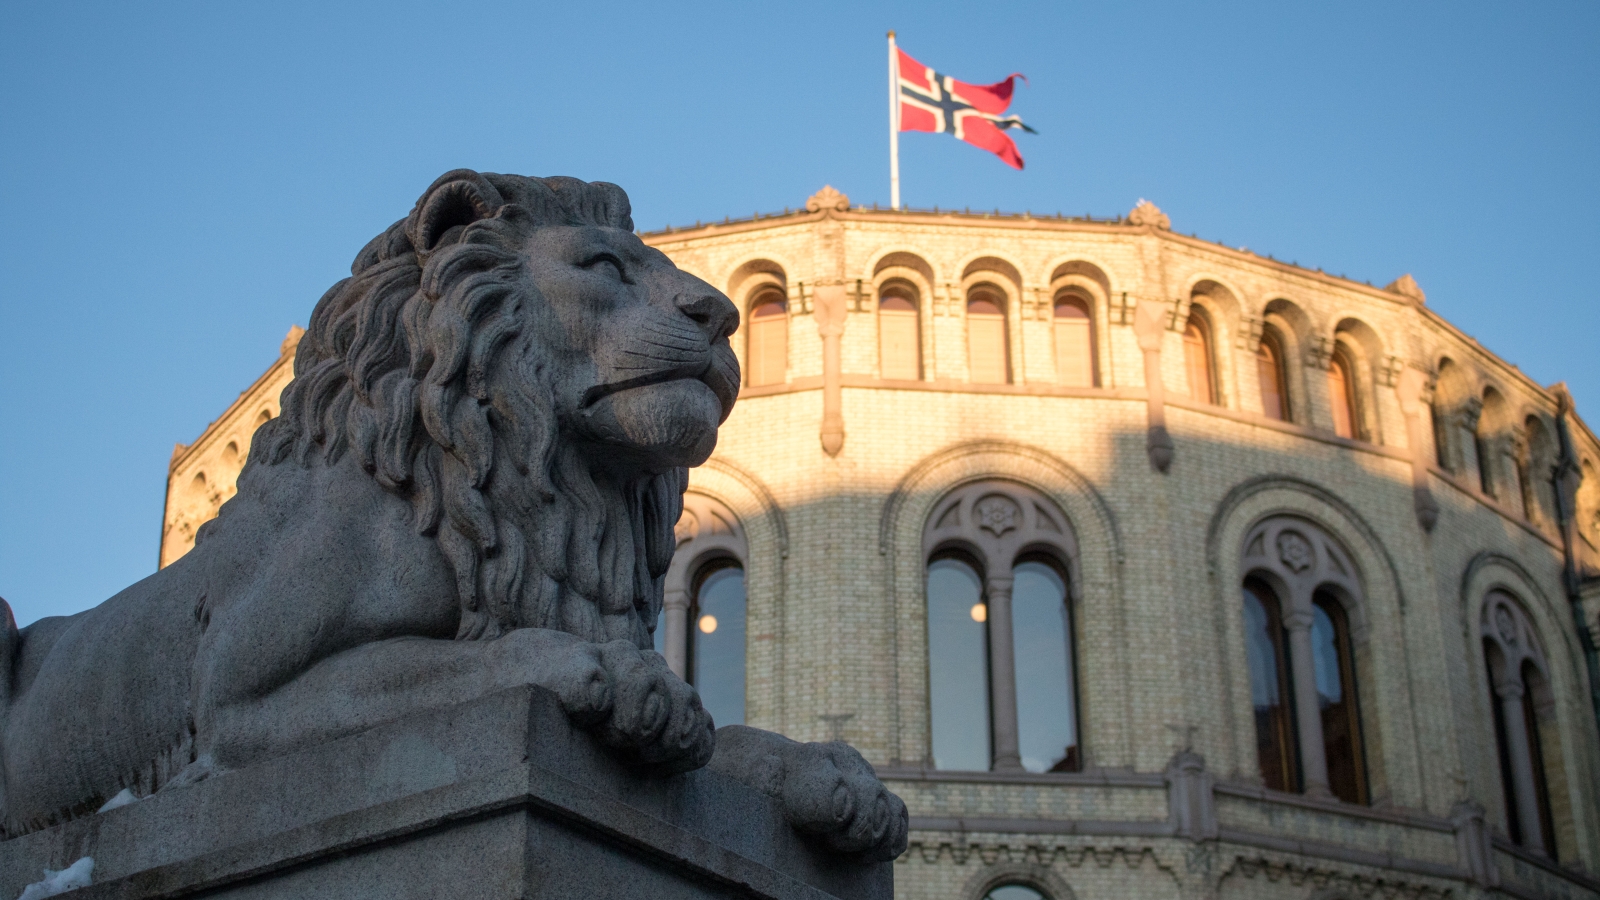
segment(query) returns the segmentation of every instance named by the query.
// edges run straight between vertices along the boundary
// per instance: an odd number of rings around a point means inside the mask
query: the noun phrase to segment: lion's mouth
[[[666,367],[631,377],[610,381],[588,388],[581,398],[581,408],[586,410],[609,397],[624,391],[677,381],[699,381],[716,395],[722,408],[722,418],[725,419],[737,397],[739,380],[737,364],[731,353],[726,354],[727,360],[720,359],[720,354],[713,352],[700,364],[692,366],[683,365]]]

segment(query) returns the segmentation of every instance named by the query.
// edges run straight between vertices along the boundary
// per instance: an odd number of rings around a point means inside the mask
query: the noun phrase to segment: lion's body
[[[258,429],[235,495],[184,558],[86,613],[38,622],[0,642],[0,752],[5,830],[14,835],[92,810],[124,787],[142,794],[332,740],[415,711],[460,703],[513,684],[537,684],[556,692],[571,716],[640,764],[668,772],[699,767],[713,756],[713,724],[695,695],[650,648],[687,472],[709,455],[738,391],[739,369],[728,342],[738,316],[729,300],[637,240],[622,190],[611,185],[461,172],[437,180],[408,217],[371,242],[315,309],[282,400],[283,415]],[[821,801],[791,804],[800,823],[841,847],[879,851],[904,839],[904,807],[890,802],[864,762],[839,756],[754,731],[740,739],[742,759],[773,750],[762,779],[789,766]],[[871,806],[832,822],[833,790],[847,783]]]

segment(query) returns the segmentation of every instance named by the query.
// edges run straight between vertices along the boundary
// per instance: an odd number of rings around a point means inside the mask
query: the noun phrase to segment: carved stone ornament
[[[1296,573],[1303,572],[1315,564],[1315,553],[1309,541],[1302,535],[1293,531],[1284,531],[1279,534],[1276,542],[1280,560],[1287,568]]]
[[[845,211],[849,210],[849,198],[844,194],[826,184],[823,188],[809,198],[806,203],[806,209],[811,212],[816,212],[826,210]]]
[[[1170,218],[1165,214],[1154,204],[1142,197],[1128,215],[1129,223],[1138,226],[1153,226],[1158,229],[1167,230],[1171,228]]]
[[[1515,647],[1518,643],[1518,637],[1515,619],[1509,610],[1505,606],[1500,606],[1495,610],[1494,617],[1495,627],[1502,641],[1509,647]]]
[[[1384,288],[1385,291],[1412,299],[1419,303],[1426,303],[1426,298],[1424,293],[1411,274],[1404,274]]]
[[[453,170],[432,183],[405,217],[359,251],[349,277],[322,298],[298,344],[299,375],[282,391],[282,414],[260,427],[233,496],[181,564],[162,569],[97,608],[19,632],[8,609],[0,626],[0,751],[7,764],[0,816],[6,839],[91,812],[127,787],[137,795],[258,766],[427,711],[451,708],[531,685],[556,699],[572,723],[643,779],[711,766],[777,800],[788,822],[823,852],[890,861],[907,848],[907,810],[844,744],[805,744],[752,728],[721,738],[697,695],[651,647],[688,472],[709,458],[740,389],[740,370],[729,341],[739,314],[727,297],[646,247],[635,234],[628,196],[614,184]],[[571,233],[578,227],[610,263],[579,271],[570,260]],[[847,199],[829,187],[811,201],[842,208]],[[536,760],[551,771],[566,771],[565,759]],[[549,753],[589,753],[568,741]],[[563,272],[537,282],[526,271]]]
[[[1021,512],[1016,503],[1009,498],[998,495],[992,495],[981,499],[974,506],[974,517],[978,526],[998,537],[1017,528],[1021,517]]]

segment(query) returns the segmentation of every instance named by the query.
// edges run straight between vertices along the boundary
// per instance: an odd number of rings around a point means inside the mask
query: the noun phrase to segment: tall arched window
[[[755,386],[781,384],[787,379],[787,353],[788,319],[786,312],[786,297],[778,289],[769,289],[758,294],[751,302],[748,328],[747,359],[750,385]]]
[[[987,607],[983,599],[982,579],[974,563],[957,555],[934,559],[928,567],[927,594],[929,681],[933,764],[938,769],[987,771],[991,764],[988,664]]]
[[[1055,299],[1053,314],[1054,344],[1058,382],[1064,386],[1079,387],[1091,387],[1095,385],[1096,375],[1094,335],[1089,303],[1085,298],[1073,293],[1064,293]]]
[[[917,297],[915,290],[904,282],[892,281],[885,284],[880,290],[878,317],[880,360],[880,378],[896,380],[917,380],[921,378],[920,357],[920,338]]]
[[[940,769],[1016,771],[1074,771],[1082,766],[1076,707],[1075,641],[1071,609],[1070,562],[1077,552],[1066,519],[1054,503],[1035,490],[1009,482],[980,482],[959,489],[936,504],[924,539],[927,555],[927,610],[931,756]]]
[[[1216,404],[1215,380],[1212,363],[1213,355],[1210,325],[1197,307],[1192,309],[1184,333],[1184,357],[1189,397],[1199,403]]]
[[[1486,598],[1480,623],[1489,682],[1491,707],[1505,803],[1508,831],[1515,844],[1557,859],[1555,818],[1552,810],[1540,718],[1553,718],[1554,705],[1549,686],[1549,667],[1537,636],[1525,612],[1515,599],[1502,591],[1493,591]]]
[[[1354,663],[1347,620],[1342,606],[1334,596],[1325,592],[1314,594],[1311,637],[1316,685],[1330,792],[1344,802],[1362,804],[1368,803],[1354,673]]]
[[[1286,646],[1286,636],[1281,620],[1279,599],[1269,586],[1258,580],[1247,580],[1243,589],[1245,636],[1255,721],[1258,761],[1264,784],[1269,789],[1288,792],[1300,790],[1295,730],[1290,705],[1292,693]]]
[[[702,568],[698,574],[689,614],[688,681],[697,688],[704,706],[718,725],[741,724],[745,721],[745,692],[746,596],[744,571],[735,561],[719,560]]]
[[[980,284],[970,290],[967,305],[967,320],[970,381],[982,384],[1003,384],[1009,382],[1008,354],[1004,296],[998,289],[990,285]]]
[[[1257,371],[1263,414],[1272,419],[1286,421],[1290,419],[1289,399],[1284,367],[1284,355],[1282,341],[1274,330],[1267,328],[1263,330],[1261,342],[1256,354]]]
[[[749,557],[745,534],[737,517],[723,502],[692,490],[683,496],[684,509],[675,529],[677,547],[663,584],[663,609],[654,631],[655,649],[664,656],[671,670],[698,689],[702,702],[718,725],[744,723],[746,690],[747,604],[744,561]]]
[[[1362,590],[1351,573],[1358,571],[1346,552],[1320,528],[1303,519],[1281,516],[1257,524],[1246,537],[1243,564],[1243,620],[1260,770],[1265,787],[1365,804],[1369,802],[1354,662],[1355,633],[1350,622]]]
[[[1359,437],[1358,420],[1357,416],[1358,410],[1355,392],[1354,370],[1348,351],[1341,347],[1336,348],[1329,362],[1328,377],[1328,392],[1335,434],[1341,437],[1353,439]]]

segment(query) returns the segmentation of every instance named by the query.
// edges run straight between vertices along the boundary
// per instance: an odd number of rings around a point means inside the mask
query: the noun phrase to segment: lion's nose
[[[687,316],[702,328],[712,342],[730,335],[737,327],[739,315],[736,307],[723,295],[716,293],[702,294],[680,294],[676,300],[677,307]]]

